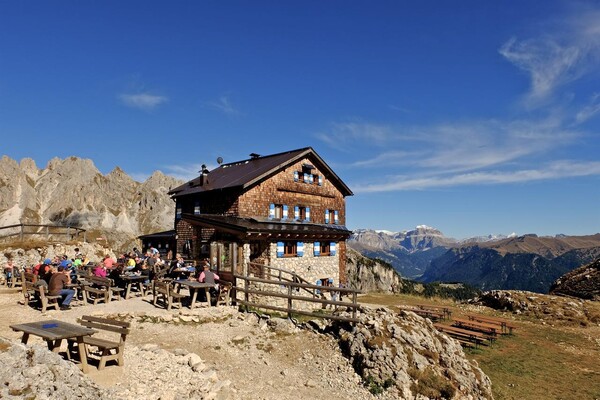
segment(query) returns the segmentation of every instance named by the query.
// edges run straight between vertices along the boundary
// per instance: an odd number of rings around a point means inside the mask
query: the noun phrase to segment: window
[[[284,257],[288,257],[303,256],[298,251],[299,246],[298,245],[302,242],[290,241],[283,242],[277,242],[277,257],[280,258]],[[303,250],[303,244],[302,247]]]
[[[309,172],[303,168],[303,171],[293,171],[293,177],[295,182],[300,182],[313,185],[317,185],[322,186],[323,182],[323,177],[319,175],[313,174]]]
[[[322,242],[320,248],[320,255],[325,256],[331,255],[330,254],[330,248],[331,250],[330,242]]]
[[[201,213],[200,210],[200,202],[198,201],[196,201],[194,207],[194,215],[199,215]]]
[[[277,204],[275,204],[274,218],[277,219],[282,219],[283,213],[283,205]]]
[[[179,203],[176,207],[176,219],[180,219],[182,214],[182,208],[180,204]]]
[[[339,212],[336,210],[325,209],[325,224],[338,224],[339,222]]]
[[[310,209],[309,207],[301,206],[295,206],[294,211],[294,219],[300,221],[310,221]]]

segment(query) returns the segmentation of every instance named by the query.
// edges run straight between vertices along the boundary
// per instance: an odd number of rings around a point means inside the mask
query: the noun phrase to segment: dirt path
[[[8,325],[52,318],[73,322],[83,314],[106,314],[137,315],[127,342],[127,347],[153,343],[167,350],[181,349],[198,354],[210,368],[216,370],[220,380],[231,380],[235,398],[254,399],[296,399],[300,398],[323,399],[373,399],[372,395],[361,385],[360,379],[340,353],[336,343],[328,337],[303,330],[291,332],[271,329],[252,314],[239,313],[233,308],[203,308],[192,311],[184,308],[182,312],[197,318],[200,322],[173,323],[155,322],[159,317],[179,315],[179,309],[170,312],[154,307],[149,301],[138,298],[98,305],[74,306],[70,311],[50,311],[43,315],[38,310],[18,304],[21,294],[0,293],[0,336],[19,341],[20,334],[12,331]],[[102,386],[112,387],[134,379],[152,380],[151,376],[131,376],[126,365],[122,367],[111,366],[102,371],[93,368],[88,376]],[[146,322],[140,321],[142,315],[149,316],[143,318]]]

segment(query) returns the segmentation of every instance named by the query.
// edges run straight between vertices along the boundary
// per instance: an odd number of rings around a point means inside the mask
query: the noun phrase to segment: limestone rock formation
[[[348,281],[348,286],[363,292],[394,292],[403,286],[403,280],[394,269],[390,265],[377,260],[370,259],[362,255],[357,251],[349,247],[347,253],[346,270]]]
[[[53,158],[44,169],[37,169],[34,161],[30,159],[23,159],[20,164],[5,155],[0,160],[0,226],[24,223],[29,224],[49,224],[77,226],[95,232],[101,236],[109,233],[115,242],[122,242],[143,234],[173,229],[174,203],[167,194],[170,188],[180,185],[181,181],[157,171],[143,183],[136,182],[118,167],[105,176],[97,169],[91,160],[71,157],[65,159]]]
[[[550,294],[564,295],[594,300],[600,300],[600,258],[593,262],[569,272],[555,281],[550,289]]]
[[[381,394],[382,398],[423,399],[492,399],[491,382],[479,367],[468,361],[459,343],[436,330],[431,322],[411,312],[396,313],[386,308],[382,307],[377,309],[363,308],[359,315],[361,322],[355,329],[344,323],[332,321],[322,329],[338,338],[342,351],[350,360],[356,371],[369,386],[371,392]]]

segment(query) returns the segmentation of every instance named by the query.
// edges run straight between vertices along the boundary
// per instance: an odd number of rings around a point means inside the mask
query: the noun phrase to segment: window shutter
[[[299,206],[295,206],[294,209],[294,218],[295,220],[299,220]]]
[[[322,284],[321,280],[319,279],[315,282],[317,286],[321,286]],[[315,293],[318,294],[322,293],[321,292],[321,290],[319,289],[315,289]]]
[[[284,256],[284,243],[282,242],[277,242],[277,257],[280,258]]]
[[[336,244],[335,242],[331,242],[330,245],[330,255],[335,256],[336,254]]]
[[[314,182],[314,178],[313,174],[309,174],[309,184],[313,184]]]
[[[318,177],[318,185],[321,186],[323,185],[323,177],[324,176],[320,175]]]
[[[302,242],[297,242],[297,256],[299,257],[303,257],[304,253],[304,243]]]
[[[304,173],[304,182],[307,183],[309,182],[309,176],[308,178],[309,174],[308,173]]]
[[[339,223],[339,213],[336,209],[334,212],[334,223],[337,224]]]
[[[273,219],[275,216],[275,203],[274,205],[273,203],[269,205],[269,219]]]
[[[287,205],[283,205],[283,212],[282,219],[287,220],[288,218],[288,207]]]
[[[310,208],[308,207],[306,207],[306,221],[310,221]]]
[[[181,206],[177,206],[176,211],[176,219],[180,219],[181,218],[182,210]]]
[[[320,242],[314,242],[314,256],[319,256],[320,254]]]
[[[297,183],[299,179],[299,175],[298,171],[294,171],[293,175],[295,183],[296,181]]]
[[[330,214],[328,209],[326,209],[325,212],[325,223],[328,224],[329,224]]]
[[[196,215],[200,215],[200,205],[199,201],[196,201],[195,203],[194,210],[194,214]]]

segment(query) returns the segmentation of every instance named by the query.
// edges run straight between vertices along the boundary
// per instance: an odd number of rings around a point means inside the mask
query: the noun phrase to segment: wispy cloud
[[[152,110],[164,103],[168,101],[168,98],[164,96],[149,94],[151,93],[138,93],[136,94],[120,94],[118,97],[121,102],[125,105],[129,107],[135,108],[147,111]]]
[[[544,103],[554,94],[557,89],[579,78],[584,74],[596,69],[600,60],[600,11],[592,10],[578,10],[578,12],[564,19],[561,23],[547,29],[547,33],[539,37],[522,40],[512,38],[500,47],[499,53],[516,66],[529,74],[531,82],[531,88],[525,99],[526,106],[534,107]]]
[[[418,190],[459,186],[476,185],[506,184],[575,177],[600,175],[600,162],[578,162],[561,160],[554,162],[537,169],[527,169],[511,171],[497,171],[477,172],[461,174],[455,174],[416,178],[403,175],[387,177],[385,183],[375,183],[363,185],[353,185],[353,192],[358,193],[381,192],[412,190]]]
[[[201,164],[192,163],[194,164],[175,165],[177,164],[166,165],[162,166],[162,168],[166,174],[182,180],[187,181],[195,178],[199,176],[199,172],[201,169]]]
[[[567,145],[581,136],[579,131],[564,128],[561,118],[553,116],[543,119],[506,121],[496,120],[471,121],[456,123],[448,123],[429,126],[402,126],[380,125],[370,123],[334,124],[335,129],[328,135],[320,135],[321,140],[337,148],[342,144],[353,149],[361,148],[359,152],[352,153],[366,156],[352,162],[350,166],[367,168],[390,167],[403,165],[418,168],[423,172],[442,171],[472,171],[513,162],[522,158],[547,152],[555,148]]]
[[[228,95],[221,95],[217,100],[206,102],[205,105],[209,108],[219,111],[227,115],[232,116],[236,116],[241,114],[239,110],[233,105]]]
[[[333,147],[340,149],[352,150],[362,143],[372,146],[378,146],[382,147],[391,142],[395,142],[402,138],[401,132],[396,128],[388,125],[364,122],[360,121],[351,121],[347,122],[333,122],[328,129],[315,135],[317,139]]]
[[[600,112],[600,94],[594,94],[591,99],[589,104],[584,107],[576,114],[575,119],[576,123],[582,123],[592,118]]]

